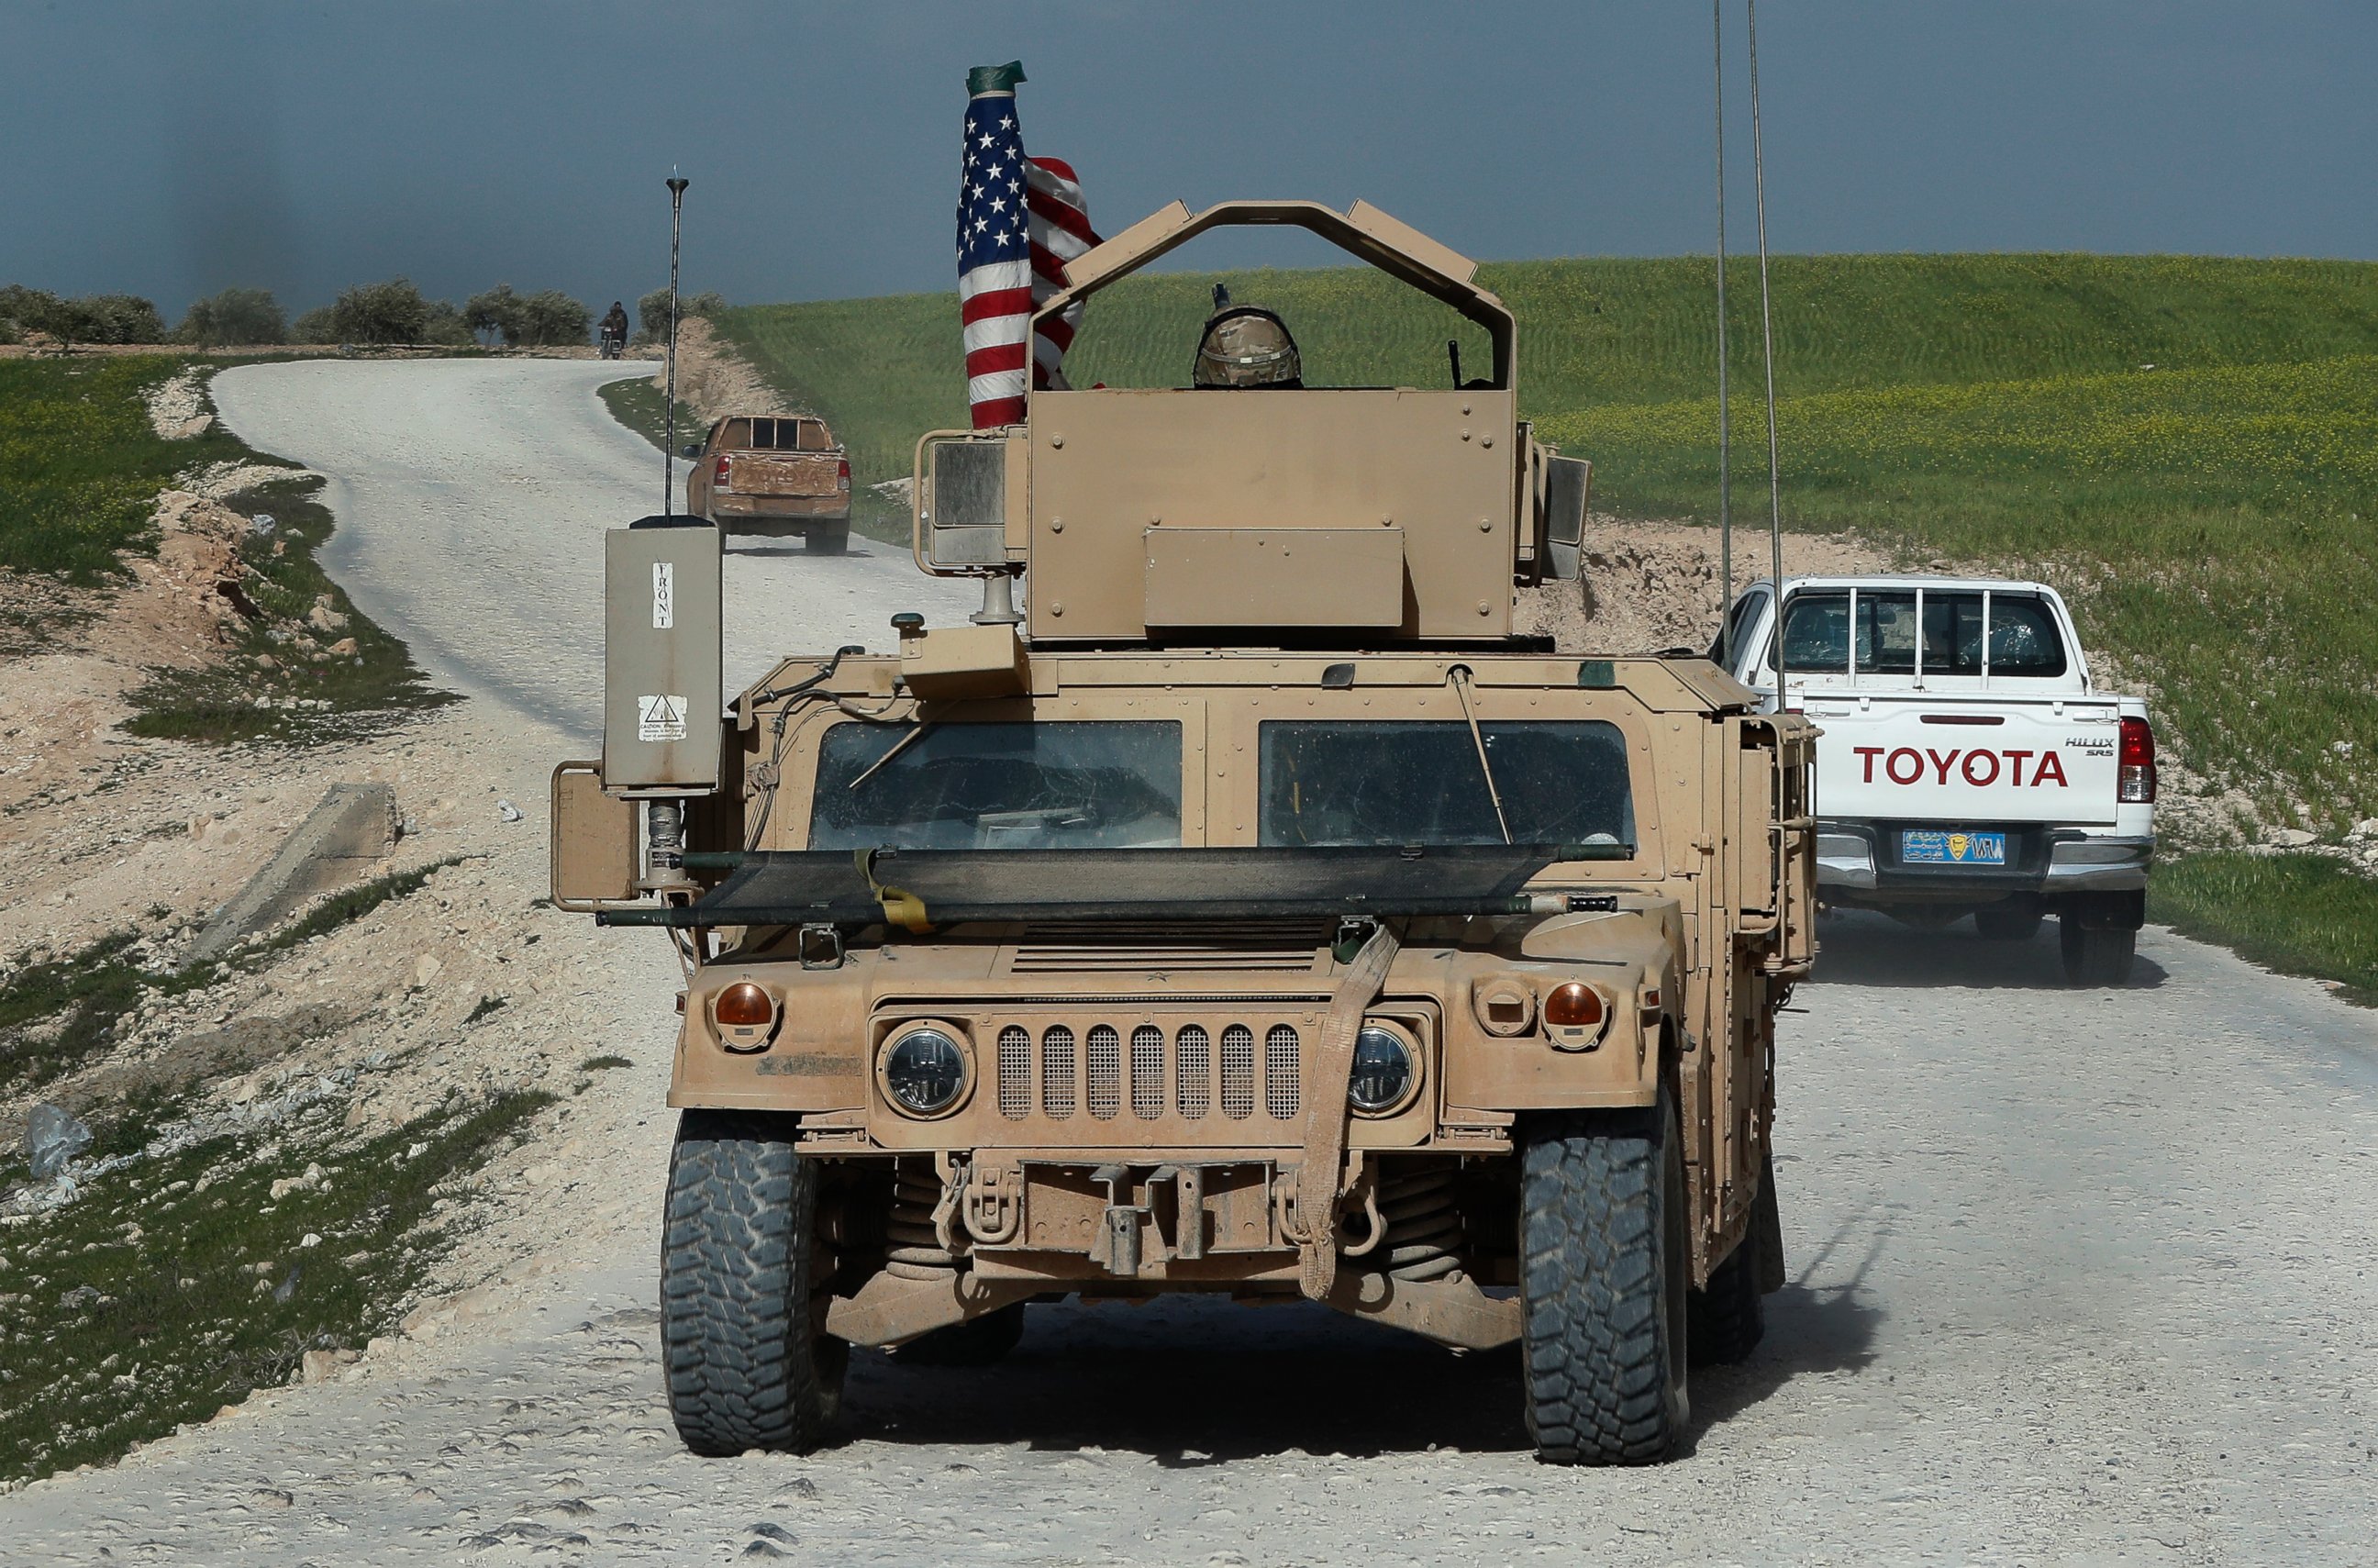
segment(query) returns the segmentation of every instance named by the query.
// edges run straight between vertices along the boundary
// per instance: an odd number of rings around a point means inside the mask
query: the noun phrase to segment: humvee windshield
[[[810,838],[810,848],[1030,849],[1173,847],[1181,844],[1183,730],[1178,721],[1082,722],[909,724],[840,723],[822,737]]]
[[[1455,721],[1273,721],[1261,725],[1261,841],[1265,845],[1499,844],[1507,841],[1470,727]],[[1615,725],[1601,721],[1488,721],[1479,725],[1512,843],[1636,843],[1625,737]]]

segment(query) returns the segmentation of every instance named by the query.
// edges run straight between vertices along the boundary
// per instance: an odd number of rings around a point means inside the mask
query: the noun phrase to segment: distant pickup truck
[[[1804,712],[1820,725],[1815,792],[1819,895],[1826,905],[1880,910],[1918,927],[1941,927],[1970,912],[1984,939],[2026,941],[2055,914],[2066,978],[2074,984],[2121,985],[2131,971],[2155,842],[2156,744],[2144,703],[2095,687],[2065,603],[2040,583],[1880,576],[1786,580],[1781,621],[1786,709]],[[1776,705],[1777,608],[1772,585],[1762,580],[1744,593],[1709,656]]]
[[[851,471],[847,453],[822,420],[811,416],[777,415],[730,416],[715,421],[704,442],[687,444],[682,454],[693,462],[686,482],[686,511],[712,521],[728,533],[776,537],[800,537],[811,552],[836,553],[847,548],[851,513]]]

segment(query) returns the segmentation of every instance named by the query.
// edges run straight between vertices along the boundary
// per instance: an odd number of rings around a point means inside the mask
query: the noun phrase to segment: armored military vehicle
[[[1580,658],[1514,632],[1515,588],[1573,573],[1586,525],[1590,466],[1535,441],[1516,410],[1516,324],[1467,260],[1373,208],[1254,201],[1164,210],[1075,260],[1051,316],[1218,225],[1299,225],[1449,308],[1487,344],[1481,374],[1441,385],[1319,387],[1268,329],[1212,332],[1187,387],[1035,391],[1022,426],[928,434],[919,445],[914,555],[925,573],[981,576],[986,608],[962,626],[897,618],[897,653],[787,657],[720,715],[717,534],[697,519],[656,518],[610,534],[606,751],[555,775],[555,897],[609,923],[666,927],[687,966],[669,1104],[682,1109],[667,1192],[662,1290],[668,1398],[684,1441],[705,1454],[813,1445],[834,1417],[852,1345],[929,1363],[993,1358],[1016,1342],[1027,1303],[1202,1291],[1248,1302],[1307,1298],[1456,1347],[1522,1346],[1528,1429],[1548,1461],[1638,1464],[1667,1453],[1686,1423],[1687,1363],[1747,1355],[1783,1267],[1770,1155],[1776,1012],[1812,959],[1811,729],[1703,660]]]

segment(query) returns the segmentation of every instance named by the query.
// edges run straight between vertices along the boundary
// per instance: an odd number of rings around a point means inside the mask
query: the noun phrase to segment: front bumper
[[[1821,891],[1870,896],[1873,901],[1967,899],[1985,901],[2022,894],[2137,891],[2145,888],[2156,842],[2153,836],[2114,836],[2032,825],[1989,826],[2008,836],[2008,862],[2002,866],[1908,863],[1898,857],[1901,830],[1930,824],[1828,821],[1820,823],[1817,839],[1817,881]]]

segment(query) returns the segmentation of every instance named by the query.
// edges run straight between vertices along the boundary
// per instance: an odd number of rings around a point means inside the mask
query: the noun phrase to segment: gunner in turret
[[[1217,283],[1214,289],[1215,310],[1203,327],[1193,372],[1193,384],[1199,388],[1303,388],[1298,346],[1279,314],[1255,307],[1231,305],[1227,286]]]

